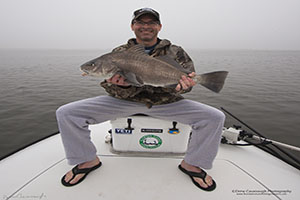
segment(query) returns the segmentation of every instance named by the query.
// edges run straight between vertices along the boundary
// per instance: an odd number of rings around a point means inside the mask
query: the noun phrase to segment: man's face
[[[150,15],[143,15],[136,20],[135,20],[131,27],[135,34],[138,42],[141,43],[142,42],[150,43],[156,41],[158,33],[161,29],[162,25],[158,23],[154,16]]]

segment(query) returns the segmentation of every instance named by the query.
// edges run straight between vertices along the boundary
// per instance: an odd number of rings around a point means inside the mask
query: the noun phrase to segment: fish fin
[[[131,72],[122,71],[118,73],[125,78],[125,81],[132,85],[137,86],[142,86],[143,84],[143,82],[141,78],[137,76],[132,72]]]
[[[214,71],[216,72],[212,72],[199,75],[197,75],[192,79],[194,80],[199,84],[217,93],[219,93],[223,87],[225,80],[228,74],[228,72],[226,71]]]
[[[173,84],[164,86],[166,88],[170,88],[175,89],[176,88],[178,84]]]
[[[136,45],[135,45],[129,48],[127,51],[132,51],[130,52],[137,54],[150,56],[145,52],[144,46],[139,44],[138,44]]]
[[[154,58],[164,62],[167,63],[179,65],[179,63],[174,60],[176,59],[174,59],[168,55],[164,55],[162,56],[158,56],[154,57]]]
[[[191,73],[191,71],[184,69],[183,66],[178,63],[175,59],[168,55],[165,55],[161,56],[153,57],[156,59],[166,63],[181,71],[182,72],[186,73],[187,74]]]

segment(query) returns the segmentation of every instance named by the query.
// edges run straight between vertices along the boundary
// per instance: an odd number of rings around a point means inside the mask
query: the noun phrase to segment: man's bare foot
[[[68,183],[73,185],[74,184],[78,182],[85,174],[77,174],[72,180],[73,174],[72,170],[70,170],[65,176],[64,180]],[[99,164],[100,162],[100,160],[97,156],[94,160],[79,164],[78,167],[78,169],[82,169],[89,168],[93,167]]]
[[[201,187],[206,188],[212,185],[213,184],[213,180],[211,176],[207,175],[205,179],[205,183],[201,178],[193,177],[193,178]],[[188,171],[193,172],[200,173],[202,171],[201,168],[193,166],[188,164],[183,160],[181,163],[181,167]]]

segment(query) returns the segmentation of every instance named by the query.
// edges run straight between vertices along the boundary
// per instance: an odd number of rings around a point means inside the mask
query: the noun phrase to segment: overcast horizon
[[[0,24],[1,30],[0,49],[102,49],[111,49],[119,45],[126,43],[128,39],[135,36],[130,28],[133,10],[144,7],[151,7],[160,13],[163,27],[158,36],[163,39],[168,39],[173,43],[181,46],[185,49],[211,49],[216,50],[221,49],[240,50],[300,50],[300,0],[187,0],[183,3],[169,0],[132,0],[128,1],[114,0],[106,1],[90,0],[0,0]]]

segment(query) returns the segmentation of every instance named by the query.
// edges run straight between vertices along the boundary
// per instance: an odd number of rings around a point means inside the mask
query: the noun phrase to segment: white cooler
[[[184,153],[187,148],[188,140],[191,130],[190,126],[173,121],[168,121],[150,117],[148,116],[141,116],[132,116],[125,118],[120,118],[115,120],[111,120],[112,130],[112,146],[115,151],[126,152],[159,152],[180,153]]]

